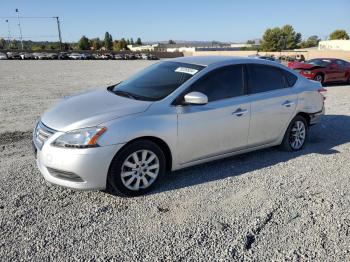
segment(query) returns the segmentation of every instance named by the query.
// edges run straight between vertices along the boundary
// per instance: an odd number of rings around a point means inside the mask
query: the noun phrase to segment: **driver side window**
[[[196,91],[205,94],[208,98],[208,102],[216,101],[224,99],[244,95],[244,81],[243,66],[239,65],[234,65],[232,66],[228,66],[214,70],[193,84],[190,89],[190,92]]]

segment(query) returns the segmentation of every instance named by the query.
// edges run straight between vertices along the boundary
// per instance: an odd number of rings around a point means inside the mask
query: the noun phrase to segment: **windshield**
[[[314,59],[307,61],[308,64],[312,64],[312,65],[325,67],[331,63],[331,60],[325,59]]]
[[[111,89],[111,91],[118,95],[140,100],[145,100],[154,101],[159,100],[167,96],[205,67],[202,66],[184,63],[165,61],[167,62],[160,62],[152,65],[128,79],[118,84]]]

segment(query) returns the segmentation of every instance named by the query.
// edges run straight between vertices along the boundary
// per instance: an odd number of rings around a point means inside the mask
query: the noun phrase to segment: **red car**
[[[350,85],[350,63],[340,59],[330,58],[316,58],[318,59],[313,59],[303,62],[289,62],[288,67],[298,72],[305,77],[322,83],[337,82],[346,82]]]

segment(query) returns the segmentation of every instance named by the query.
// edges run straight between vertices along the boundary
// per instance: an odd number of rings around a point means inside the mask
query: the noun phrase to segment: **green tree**
[[[127,43],[127,42],[123,37],[122,39],[118,41],[114,41],[113,44],[113,50],[115,51],[128,50]]]
[[[111,35],[107,32],[106,31],[104,41],[104,45],[107,50],[111,50],[113,46],[113,40]]]
[[[130,44],[133,45],[135,44],[133,38],[130,39]]]
[[[330,40],[335,40],[339,39],[348,40],[349,38],[349,36],[345,30],[341,30],[340,29],[333,31],[330,35]]]
[[[18,45],[18,41],[14,39],[14,41],[13,39],[9,45],[9,49],[18,49],[19,48]]]
[[[102,41],[98,38],[94,38],[90,40],[91,44],[91,47],[95,50],[99,50],[102,46]]]
[[[170,44],[175,44],[177,43],[173,40],[171,39],[168,41],[168,44],[172,45]]]
[[[2,38],[0,38],[0,49],[5,49],[6,47],[6,40]]]
[[[140,37],[138,37],[136,41],[136,45],[142,45],[142,42]]]
[[[301,43],[301,47],[303,48],[307,48],[314,47],[318,46],[318,44],[320,40],[317,35],[312,35],[314,36],[311,36],[306,40],[302,42]]]
[[[248,44],[252,45],[256,43],[255,42],[254,40],[249,40],[245,43]]]
[[[301,41],[301,35],[300,33],[296,33],[291,25],[286,25],[281,28],[278,27],[272,28],[267,29],[264,34],[262,40],[261,45],[261,49],[264,51],[280,51],[284,49],[294,49],[298,47],[298,45]]]
[[[90,43],[89,39],[85,36],[82,36],[78,43],[78,49],[83,50],[88,50],[90,47]]]

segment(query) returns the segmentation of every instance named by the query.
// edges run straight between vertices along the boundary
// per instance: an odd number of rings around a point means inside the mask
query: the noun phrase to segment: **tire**
[[[164,154],[160,147],[152,141],[146,140],[138,140],[127,145],[119,151],[113,159],[108,172],[107,183],[118,193],[125,196],[137,196],[146,194],[154,188],[165,174],[166,168],[166,159]]]
[[[299,115],[298,115],[293,118],[287,129],[282,142],[280,146],[280,149],[291,152],[301,150],[304,146],[308,136],[308,126],[307,122],[305,118]],[[296,137],[299,139],[300,143],[297,141]],[[303,133],[302,130],[304,131],[304,135],[302,136]]]
[[[322,84],[324,84],[324,76],[321,74],[316,74],[316,77],[315,75],[314,80],[320,82]]]

